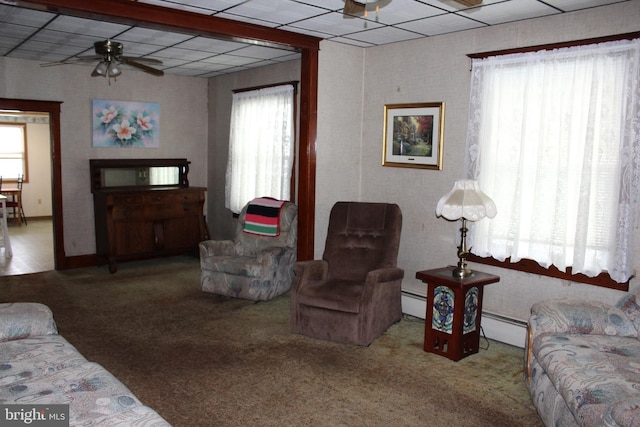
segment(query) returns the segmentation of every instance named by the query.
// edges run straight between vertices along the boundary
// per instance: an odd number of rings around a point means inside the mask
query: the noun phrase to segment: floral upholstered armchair
[[[297,246],[297,207],[294,203],[262,198],[248,203],[242,210],[237,222],[233,240],[225,240],[217,241],[209,240],[199,243],[202,291],[257,301],[269,300],[288,291],[293,283]],[[266,210],[267,221],[261,225],[260,217]]]

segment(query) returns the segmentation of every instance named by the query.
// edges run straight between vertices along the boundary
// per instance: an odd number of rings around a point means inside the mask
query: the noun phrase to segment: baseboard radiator
[[[481,322],[482,330],[487,338],[522,348],[525,348],[526,332],[526,322],[522,320],[483,310]],[[403,291],[402,294],[402,309],[403,313],[421,319],[425,319],[426,315],[426,297],[421,295]]]

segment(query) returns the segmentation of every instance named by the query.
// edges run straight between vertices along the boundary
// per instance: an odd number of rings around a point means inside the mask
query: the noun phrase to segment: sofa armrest
[[[599,301],[563,298],[538,302],[532,306],[529,320],[530,340],[534,340],[539,335],[546,333],[572,333],[579,334],[612,335],[627,337],[637,337],[638,332],[630,318],[619,308]]]
[[[0,342],[16,340],[31,337],[57,334],[58,332],[51,310],[47,306],[37,303],[4,303],[0,305]]]

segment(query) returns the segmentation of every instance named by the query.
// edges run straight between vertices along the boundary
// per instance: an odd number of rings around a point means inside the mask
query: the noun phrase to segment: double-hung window
[[[477,179],[483,191],[495,201],[498,213],[494,219],[476,222],[470,234],[473,254],[505,261],[533,260],[544,267],[554,266],[563,271],[570,267],[572,272],[592,277],[605,272],[616,282],[625,283],[633,273],[633,246],[640,194],[640,38],[541,51],[487,57],[473,60],[466,164],[468,177]]]
[[[16,181],[20,175],[26,181],[27,179],[27,160],[26,156],[27,150],[27,143],[26,124],[22,123],[0,123],[0,175],[4,182],[12,181]]]
[[[233,99],[230,128],[229,154],[226,173],[225,206],[235,213],[239,213],[244,205],[254,198],[266,196],[284,200],[290,199],[291,183],[294,155],[294,87],[290,84],[233,93]]]

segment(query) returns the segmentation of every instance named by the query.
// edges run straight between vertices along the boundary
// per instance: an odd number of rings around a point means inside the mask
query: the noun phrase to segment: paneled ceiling
[[[452,0],[378,0],[382,7],[377,14],[373,9],[366,17],[344,17],[344,0],[138,0],[138,2],[264,26],[362,47],[369,47],[528,19],[571,12],[630,0],[483,0],[480,6],[466,7]],[[63,62],[74,63],[77,57],[94,55],[93,42],[109,39],[123,42],[125,56],[150,58],[163,62],[158,68],[166,73],[206,78],[300,58],[298,52],[285,48],[278,48],[148,28],[141,26],[87,19],[20,7],[18,1],[0,0],[0,56],[38,61],[42,63]],[[77,66],[94,67],[95,64],[81,62]]]

